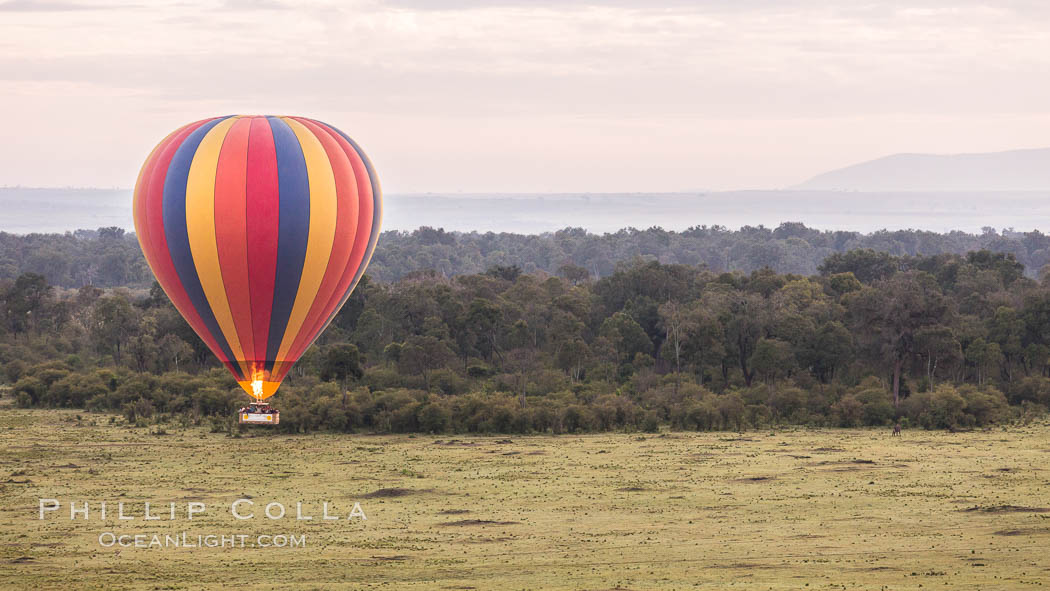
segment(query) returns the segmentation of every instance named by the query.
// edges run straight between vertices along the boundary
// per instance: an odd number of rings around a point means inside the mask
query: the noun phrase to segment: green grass
[[[0,588],[67,589],[608,589],[931,589],[1028,589],[1050,579],[1050,500],[1047,496],[1050,426],[1034,426],[970,433],[905,431],[902,438],[891,438],[888,430],[832,430],[649,435],[619,434],[532,437],[278,436],[258,429],[239,439],[167,426],[167,436],[108,422],[109,416],[62,411],[19,410],[0,408]],[[306,534],[307,549],[117,549],[99,547],[98,533],[175,533]],[[131,503],[136,521],[69,521],[66,509],[42,522],[36,518],[39,497],[83,500]],[[229,503],[244,495],[261,504],[277,500],[289,507],[289,519],[238,521],[228,514]],[[143,522],[142,501],[179,503],[178,521]],[[343,517],[359,501],[369,520],[321,524],[318,515],[325,500]],[[189,522],[182,515],[187,501],[207,502],[208,513]],[[297,500],[318,517],[310,523],[292,520]]]

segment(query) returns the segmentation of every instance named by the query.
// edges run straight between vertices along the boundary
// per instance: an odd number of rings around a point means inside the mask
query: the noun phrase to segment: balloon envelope
[[[323,123],[302,117],[228,116],[197,121],[178,129],[159,143],[143,165],[134,192],[134,219],[137,236],[150,268],[177,309],[248,394],[262,400],[272,395],[293,365],[330,322],[356,286],[374,251],[381,220],[381,191],[373,167],[359,146],[343,132]]]

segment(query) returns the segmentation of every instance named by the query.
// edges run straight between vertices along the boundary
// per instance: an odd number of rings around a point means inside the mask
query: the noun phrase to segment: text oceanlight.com
[[[125,534],[106,531],[99,534],[98,541],[101,547],[153,549],[174,548],[306,548],[306,534],[262,534],[258,535],[240,534],[191,534],[184,531],[177,534]]]

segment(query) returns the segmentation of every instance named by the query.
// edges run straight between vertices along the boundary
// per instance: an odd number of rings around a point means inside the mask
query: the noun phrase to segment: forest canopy
[[[736,429],[784,424],[832,426],[885,425],[898,421],[929,428],[971,428],[1040,415],[1050,403],[1050,284],[1030,277],[1046,253],[1042,234],[823,233],[787,223],[776,229],[696,229],[681,233],[631,230],[600,236],[570,229],[550,235],[454,234],[431,229],[384,234],[370,271],[326,332],[304,356],[276,397],[285,431],[462,432],[570,432],[599,430]],[[0,236],[0,381],[17,404],[120,412],[131,422],[212,420],[218,429],[231,429],[230,413],[247,400],[150,278],[133,237],[114,229],[58,235]],[[977,246],[964,254],[939,251]]]

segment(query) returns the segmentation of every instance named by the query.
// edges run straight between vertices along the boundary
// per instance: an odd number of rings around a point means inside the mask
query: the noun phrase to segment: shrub
[[[937,387],[933,392],[915,393],[903,402],[902,408],[910,421],[927,429],[945,429],[959,427],[973,422],[972,415],[965,415],[966,401],[952,386],[945,384]],[[965,419],[966,416],[971,416],[969,420]]]
[[[746,414],[746,409],[740,394],[735,392],[718,397],[716,403],[719,410],[720,418],[720,428],[727,429],[741,430],[747,425]]]
[[[850,392],[861,404],[861,423],[868,426],[880,426],[888,424],[895,418],[895,411],[888,390],[880,381],[868,378]]]
[[[1009,385],[1007,389],[1007,393],[1010,404],[1017,405],[1027,401],[1045,406],[1050,407],[1050,379],[1040,376],[1030,376],[1022,379],[1015,383]]]
[[[420,430],[429,433],[443,433],[448,429],[451,423],[451,415],[448,409],[437,401],[429,401],[418,408],[416,420]]]
[[[42,400],[43,404],[54,406],[82,408],[87,401],[97,396],[103,396],[109,392],[106,386],[98,376],[94,375],[71,374],[53,383]]]
[[[854,395],[846,395],[837,402],[831,407],[832,419],[835,425],[841,427],[855,427],[863,424],[864,414],[864,405]]]
[[[640,426],[642,431],[649,433],[658,433],[660,428],[660,420],[658,414],[655,412],[650,410],[645,413]]]
[[[148,400],[140,397],[137,401],[127,403],[123,406],[122,411],[128,423],[140,424],[140,421],[150,419],[153,415],[154,409],[152,403]]]
[[[987,387],[981,390],[972,385],[963,385],[958,389],[958,393],[965,401],[966,412],[973,417],[975,426],[984,426],[1009,420],[1010,415],[1010,408],[1005,396],[998,390],[992,387]]]
[[[41,380],[35,377],[30,376],[26,376],[19,379],[12,388],[12,392],[16,399],[16,405],[23,407],[36,406],[40,403],[47,390],[46,384]]]

